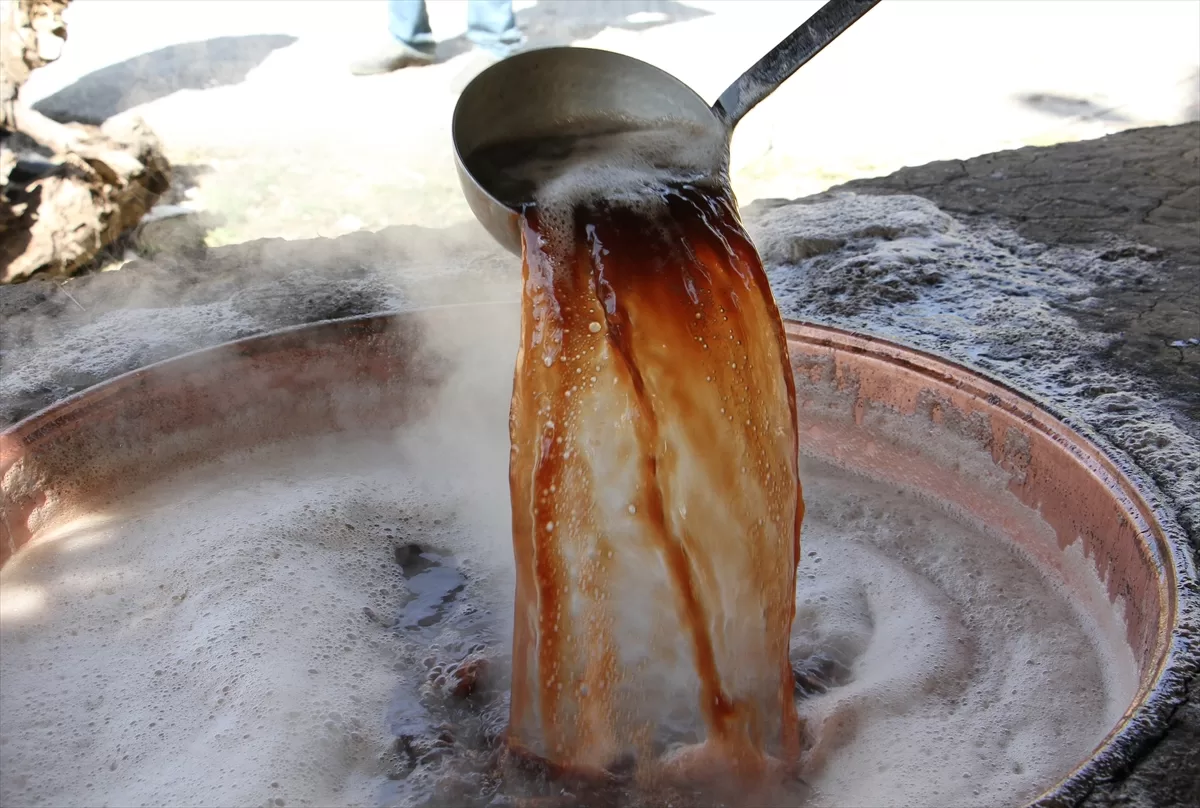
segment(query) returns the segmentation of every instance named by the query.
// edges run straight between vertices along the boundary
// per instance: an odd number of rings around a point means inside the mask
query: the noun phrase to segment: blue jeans
[[[507,56],[516,44],[520,44],[524,38],[517,27],[511,0],[468,0],[468,39],[477,45],[502,57]],[[428,17],[425,0],[389,0],[389,31],[394,38],[417,49],[432,52],[435,44]]]

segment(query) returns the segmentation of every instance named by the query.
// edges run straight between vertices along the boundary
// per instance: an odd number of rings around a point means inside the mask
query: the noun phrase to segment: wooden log
[[[67,34],[61,15],[70,0],[10,0],[0,5],[0,283],[18,282],[38,273],[54,276],[71,275],[87,265],[98,252],[136,224],[169,186],[169,165],[156,138],[143,121],[131,115],[116,116],[99,127],[55,122],[18,100],[18,91],[33,70],[57,59]],[[16,144],[24,138],[27,145],[41,148],[19,151]],[[38,154],[49,150],[49,159]]]

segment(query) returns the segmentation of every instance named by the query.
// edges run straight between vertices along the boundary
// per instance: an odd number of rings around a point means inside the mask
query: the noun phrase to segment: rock
[[[179,205],[157,205],[143,217],[134,230],[131,239],[132,245],[139,255],[149,258],[164,254],[188,256],[201,253],[206,249],[205,241],[208,231],[220,224],[218,218],[203,211]]]
[[[8,284],[38,274],[67,277],[88,264],[103,248],[117,240],[123,232],[136,224],[169,185],[169,166],[154,135],[139,118],[113,119],[100,128],[77,125],[62,127],[71,133],[65,145],[70,150],[56,154],[48,161],[52,167],[24,182],[12,167],[0,195],[0,230],[0,282]]]
[[[8,116],[20,89],[32,71],[58,59],[67,35],[66,26],[62,16],[70,0],[17,0],[0,7],[0,129],[13,129]]]
[[[1116,368],[1153,377],[1164,394],[1188,402],[1189,417],[1200,420],[1200,349],[1181,350],[1170,343],[1200,337],[1200,121],[1181,125],[1130,130],[1104,138],[1043,148],[1030,147],[963,160],[943,161],[903,169],[887,177],[851,181],[839,188],[861,194],[910,194],[929,200],[943,211],[967,222],[1001,219],[1027,240],[1052,245],[1079,245],[1097,248],[1103,261],[1135,257],[1154,264],[1139,276],[1110,272],[1096,278],[1090,299],[1061,307],[1090,330],[1115,335],[1106,358]]]
[[[18,93],[31,71],[57,59],[67,32],[61,16],[68,0],[21,0],[3,5],[0,21],[0,196],[0,283],[12,283],[40,273],[52,276],[72,275],[85,266],[104,248],[137,223],[169,185],[169,167],[158,142],[146,124],[135,116],[115,116],[99,127],[57,123],[20,103]]]

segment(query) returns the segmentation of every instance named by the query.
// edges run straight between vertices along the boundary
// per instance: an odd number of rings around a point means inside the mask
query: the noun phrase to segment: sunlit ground
[[[403,224],[443,227],[471,217],[454,178],[449,125],[455,98],[481,63],[459,38],[465,26],[465,0],[435,0],[428,5],[436,36],[448,42],[441,64],[374,77],[350,76],[347,59],[386,36],[384,3],[335,0],[228,2],[169,0],[78,0],[68,10],[69,40],[62,60],[35,73],[22,95],[50,113],[96,120],[127,110],[143,116],[161,138],[169,157],[194,184],[187,204],[206,209],[222,220],[207,236],[212,246],[263,237],[307,238]],[[743,121],[734,140],[734,183],[740,199],[805,196],[853,178],[886,174],[904,166],[1018,147],[1092,138],[1134,127],[1177,123],[1200,117],[1200,2],[1139,0],[886,0]],[[678,75],[709,100],[809,14],[820,2],[520,0],[517,18],[537,45],[569,43],[616,50],[644,59]]]

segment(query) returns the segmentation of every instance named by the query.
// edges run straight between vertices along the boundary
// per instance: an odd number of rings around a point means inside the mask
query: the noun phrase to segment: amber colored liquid
[[[510,744],[558,766],[594,772],[635,763],[638,771],[757,778],[770,768],[796,761],[800,741],[787,646],[793,617],[803,502],[798,479],[795,398],[783,327],[759,259],[743,228],[728,190],[683,185],[664,195],[655,213],[602,203],[575,208],[571,232],[557,232],[533,209],[523,217],[524,277],[521,336],[510,416],[510,480],[516,572],[516,591]]]

